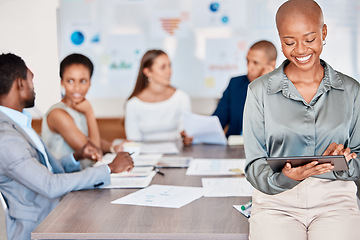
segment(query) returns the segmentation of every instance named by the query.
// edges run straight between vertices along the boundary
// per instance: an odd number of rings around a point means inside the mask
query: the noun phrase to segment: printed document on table
[[[176,156],[174,157],[164,157],[160,159],[156,166],[158,168],[186,168],[188,167],[190,162],[192,159],[192,157],[180,157]]]
[[[117,204],[123,204],[145,206],[159,207],[174,208],[179,208],[203,196],[203,189],[199,187],[186,187],[182,186],[160,185],[152,185],[146,188],[130,194],[124,197],[118,199],[110,203]]]
[[[134,167],[130,172],[126,171],[118,173],[111,173],[110,177],[145,177],[149,175],[154,169],[153,165],[148,167]]]
[[[195,114],[188,112],[183,113],[184,123],[184,128],[188,136],[193,136],[193,144],[202,143],[225,145],[227,144],[227,140],[219,120],[217,116],[206,116]]]
[[[144,154],[178,154],[179,152],[179,150],[174,142],[162,142],[158,143],[141,143],[141,153]]]
[[[245,163],[245,159],[203,159],[197,158],[199,159],[193,159],[190,163],[186,173],[186,175],[236,175],[243,174],[244,172]]]
[[[145,177],[116,177],[110,176],[111,183],[110,184],[105,186],[101,186],[101,188],[143,188],[149,186],[152,180],[156,173],[155,171],[152,171],[150,174]]]
[[[202,178],[202,184],[204,191],[204,197],[218,197],[239,196],[252,196],[253,188],[249,182],[243,177],[233,177],[231,178]]]
[[[162,154],[148,154],[144,155],[132,156],[133,162],[134,160],[134,166],[136,167],[155,166],[163,156]],[[94,164],[94,166],[102,165],[103,164],[107,164],[111,163],[116,156],[116,153],[108,153],[103,156],[102,161],[99,161]]]
[[[163,156],[163,154],[143,154],[145,155],[132,156],[134,162],[134,166],[155,166],[160,160]]]

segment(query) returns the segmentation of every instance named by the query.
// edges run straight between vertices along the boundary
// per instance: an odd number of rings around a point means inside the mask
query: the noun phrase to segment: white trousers
[[[310,177],[306,179],[292,189],[275,195],[268,195],[256,190],[253,192],[253,203],[251,216],[249,220],[250,226],[250,230],[249,239],[254,240],[338,240],[360,240],[360,212],[358,207],[356,194],[357,188],[353,181],[328,180]]]

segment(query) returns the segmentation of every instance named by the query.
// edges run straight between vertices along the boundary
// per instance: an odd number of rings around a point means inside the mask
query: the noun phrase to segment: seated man
[[[0,178],[0,190],[8,206],[8,213],[6,217],[6,223],[8,240],[30,240],[32,232],[38,225],[56,206],[64,194],[74,190],[93,188],[110,182],[110,171],[115,173],[130,170],[134,167],[132,160],[128,153],[119,153],[112,163],[80,171],[80,164],[74,160],[89,158],[96,160],[101,160],[100,150],[89,142],[80,150],[58,161],[47,151],[39,137],[31,127],[31,116],[22,109],[34,106],[35,95],[33,81],[33,74],[27,67],[25,63],[20,57],[10,53],[0,55]]]
[[[227,137],[231,135],[241,135],[242,133],[243,111],[246,98],[248,84],[257,78],[275,69],[277,55],[277,51],[275,47],[271,42],[263,40],[255,43],[250,48],[247,55],[247,75],[240,76],[232,78],[223,94],[213,115],[218,116],[223,129],[228,125],[228,129],[226,133]]]

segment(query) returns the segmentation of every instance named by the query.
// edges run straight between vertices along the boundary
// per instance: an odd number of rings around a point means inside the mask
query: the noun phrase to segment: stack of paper
[[[144,155],[132,156],[133,162],[134,160],[134,166],[139,167],[151,166],[155,166],[163,156],[162,154],[148,154]],[[116,155],[116,153],[108,153],[103,156],[102,161],[97,162],[93,165],[96,166],[104,164],[108,164],[112,162]]]
[[[192,159],[192,157],[162,157],[156,165],[157,168],[184,168],[188,167],[190,162]]]
[[[179,152],[179,150],[174,142],[162,142],[158,143],[142,143],[141,146],[141,154],[178,154]]]
[[[112,173],[111,176],[112,178],[125,177],[145,177],[149,175],[154,169],[154,167],[150,166],[152,167],[134,167],[131,171],[127,172],[127,171],[119,173]]]
[[[156,173],[155,171],[151,171],[151,173],[145,177],[115,177],[111,176],[111,181],[110,185],[102,186],[100,187],[103,188],[143,188],[149,186],[152,180]]]
[[[134,166],[153,166],[157,165],[157,164],[160,160],[162,158],[163,154],[147,154],[145,155],[141,155],[132,157],[134,162]]]
[[[154,170],[154,167],[162,156],[162,154],[150,154],[148,155],[141,155],[133,157],[134,165],[135,166],[130,172],[112,173],[110,176],[110,181],[111,181],[110,185],[100,187],[103,188],[143,188],[149,186],[152,180],[156,173]],[[115,153],[108,154],[104,155],[102,161],[96,162],[94,166],[111,163],[116,156]]]

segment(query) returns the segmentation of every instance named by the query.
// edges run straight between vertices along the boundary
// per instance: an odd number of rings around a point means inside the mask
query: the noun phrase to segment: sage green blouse
[[[276,194],[292,188],[300,183],[285,176],[282,172],[274,173],[264,158],[267,157],[308,156],[322,155],[331,142],[335,142],[349,148],[360,156],[360,125],[359,120],[360,114],[359,83],[352,78],[334,70],[325,62],[321,59],[321,63],[324,68],[324,76],[313,99],[307,103],[284,73],[284,67],[290,62],[286,59],[281,66],[273,71],[255,80],[249,85],[244,112],[244,139],[246,158],[245,174],[248,180],[256,189],[267,194]],[[349,170],[325,173],[314,177],[338,180],[356,180],[359,176],[360,158],[348,161]]]

